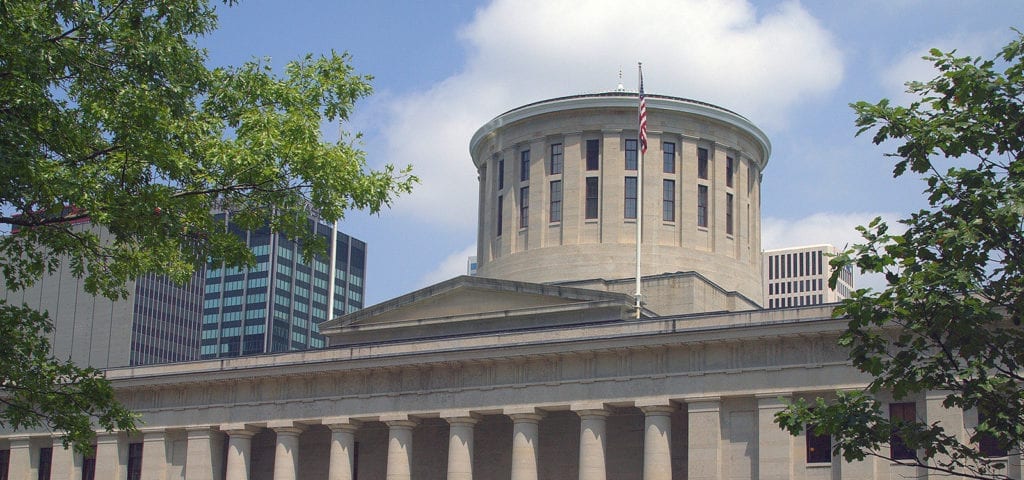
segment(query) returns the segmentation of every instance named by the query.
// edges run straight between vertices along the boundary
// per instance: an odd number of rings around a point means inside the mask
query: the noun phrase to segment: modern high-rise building
[[[763,252],[764,297],[766,308],[779,308],[834,303],[849,297],[854,288],[853,270],[847,267],[840,272],[835,290],[828,287],[831,272],[829,265],[830,258],[838,253],[833,245],[822,244],[816,245],[769,250]]]
[[[244,240],[257,259],[255,266],[249,269],[226,268],[222,265],[210,266],[205,272],[202,324],[201,358],[224,357],[324,347],[324,339],[317,326],[328,319],[353,312],[363,306],[364,284],[367,247],[365,243],[338,231],[327,223],[311,218],[310,227],[323,239],[327,249],[326,255],[315,254],[311,262],[304,261],[299,243],[267,228],[245,231],[231,223],[229,214],[219,213],[216,218],[227,222],[229,229]]]

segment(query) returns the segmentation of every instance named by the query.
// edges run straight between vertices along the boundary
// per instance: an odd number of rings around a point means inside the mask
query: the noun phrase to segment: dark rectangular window
[[[733,187],[734,183],[734,161],[733,157],[726,156],[726,183],[727,187]]]
[[[586,170],[591,171],[599,169],[599,140],[586,140]]]
[[[520,190],[519,203],[520,201],[519,210],[519,224],[520,228],[524,228],[528,227],[529,220],[528,216],[529,210],[529,187],[521,187]]]
[[[708,227],[708,187],[704,185],[698,185],[697,212],[697,225],[700,227]]]
[[[504,187],[504,160],[500,159],[498,162],[498,191],[502,190]]]
[[[637,170],[637,140],[633,139],[625,139],[625,170]]]
[[[816,425],[809,423],[806,427],[805,437],[806,441],[806,459],[807,463],[831,463],[831,442],[830,435],[824,432],[820,434],[815,434]]]
[[[637,177],[625,177],[624,200],[624,218],[629,219],[637,219]]]
[[[675,173],[675,144],[670,142],[665,142],[662,144],[663,156],[663,173]]]
[[[675,222],[675,180],[663,180],[663,221]]]
[[[698,148],[697,152],[698,160],[698,178],[703,179],[708,179],[709,163],[709,153],[707,149],[703,148]]]
[[[52,457],[53,447],[44,447],[40,448],[38,468],[38,480],[50,480],[51,476]]]
[[[528,181],[530,177],[530,150],[525,150],[520,153],[520,181]]]
[[[594,219],[598,218],[599,204],[599,185],[597,177],[587,177],[585,187],[585,219]]]
[[[10,451],[8,450],[0,450],[0,480],[8,480],[9,459]]]
[[[141,480],[142,461],[143,443],[130,443],[128,449],[127,480]]]
[[[562,215],[562,183],[560,180],[550,181],[550,201],[549,222],[560,222]]]
[[[497,222],[496,231],[496,235],[498,236],[502,235],[503,215],[503,196],[499,195],[497,199],[497,213],[496,218]]]
[[[734,232],[733,198],[733,194],[726,194],[726,233],[731,236]]]
[[[560,142],[555,144],[551,144],[550,149],[550,157],[549,166],[550,174],[561,174],[563,169],[563,146]]]
[[[992,458],[1007,457],[1009,452],[1007,448],[999,442],[997,438],[991,434],[985,433],[979,434],[978,443],[979,451],[983,457]],[[990,416],[985,409],[979,408],[978,415],[978,421],[979,425],[986,422]]]
[[[894,429],[898,428],[900,423],[911,423],[916,422],[916,403],[908,402],[906,403],[890,403],[889,407],[890,411],[889,413],[890,421]],[[898,434],[893,434],[890,440],[890,457],[895,460],[901,460],[914,459],[916,455],[915,451],[907,447],[903,440]]]

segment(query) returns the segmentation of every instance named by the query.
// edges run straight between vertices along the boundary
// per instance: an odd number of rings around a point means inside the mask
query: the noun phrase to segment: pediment
[[[331,339],[331,344],[392,340],[449,334],[465,334],[470,333],[606,320],[621,320],[623,309],[628,309],[633,301],[630,296],[618,293],[579,288],[465,276],[460,276],[320,324],[320,331]]]

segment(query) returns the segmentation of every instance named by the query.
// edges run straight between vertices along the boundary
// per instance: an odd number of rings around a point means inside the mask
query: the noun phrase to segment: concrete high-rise
[[[765,308],[793,307],[837,302],[848,297],[855,287],[852,269],[846,267],[840,272],[835,289],[829,288],[830,269],[828,264],[831,257],[838,253],[833,245],[815,245],[763,251],[764,264],[763,268]]]

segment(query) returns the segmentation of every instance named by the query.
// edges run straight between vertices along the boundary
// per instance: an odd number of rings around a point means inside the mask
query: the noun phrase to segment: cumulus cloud
[[[470,53],[462,71],[427,89],[390,99],[383,161],[413,165],[422,182],[411,195],[396,203],[395,212],[440,225],[467,230],[476,225],[477,186],[475,172],[468,153],[468,142],[475,130],[498,114],[519,105],[546,98],[613,89],[618,82],[618,71],[624,69],[626,88],[635,89],[635,62],[643,61],[648,92],[699,99],[737,111],[765,128],[782,127],[791,108],[809,97],[829,93],[840,83],[843,70],[841,54],[830,34],[796,1],[760,11],[744,0],[654,0],[628,6],[617,0],[593,0],[583,7],[575,0],[497,0],[478,11],[474,19],[458,34]]]
[[[417,288],[432,285],[457,276],[467,274],[467,261],[470,256],[476,255],[477,247],[475,243],[457,251],[452,253],[439,263],[436,268],[419,279]]]

